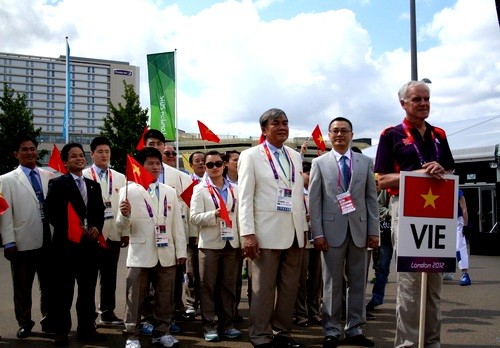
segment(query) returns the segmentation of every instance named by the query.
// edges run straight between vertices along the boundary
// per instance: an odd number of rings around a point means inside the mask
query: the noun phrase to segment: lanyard
[[[277,170],[266,142],[264,142],[263,145],[265,153],[269,162],[274,175],[274,179],[279,180],[279,176]],[[294,164],[292,160],[290,160],[291,167],[290,165],[291,171],[292,183],[295,183],[295,168]],[[283,146],[283,150],[287,157],[290,158],[289,154],[288,153],[284,147]]]
[[[217,190],[214,190],[213,185],[207,176],[206,185],[207,183],[207,188],[210,194],[216,208],[217,210],[219,207],[219,205],[217,201],[217,197],[220,201],[224,199],[222,197]],[[236,200],[233,187],[229,183],[229,188],[232,198],[232,203],[231,212],[234,213]]]
[[[419,159],[421,165],[425,164],[426,162],[423,157],[410,131],[412,127],[412,126],[405,118],[402,123],[402,126],[406,135],[408,140],[404,143],[407,144],[411,144],[414,148],[416,152]],[[439,162],[440,155],[438,145],[438,140],[435,135],[433,130],[431,130],[431,137],[432,141],[434,144],[436,156],[436,161]]]
[[[144,200],[148,214],[151,219],[153,219],[154,215],[152,207],[150,206],[146,200],[145,198]],[[167,198],[165,194],[163,205],[164,203],[163,210],[163,215],[166,219],[168,210],[167,203]]]
[[[108,188],[108,193],[110,197],[112,193],[112,173],[110,169],[107,170],[108,174],[107,176],[108,180],[107,182]],[[96,174],[95,170],[92,166],[90,169],[93,180],[97,182],[100,182],[101,180]]]

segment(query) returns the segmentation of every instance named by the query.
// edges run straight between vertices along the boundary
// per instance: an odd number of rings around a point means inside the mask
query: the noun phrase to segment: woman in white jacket
[[[241,256],[237,216],[237,186],[231,183],[223,177],[224,162],[220,153],[216,151],[210,151],[205,154],[206,176],[194,189],[191,204],[190,222],[200,227],[198,244],[199,254],[200,288],[200,304],[205,341],[219,341],[219,335],[231,339],[241,337],[241,332],[234,328],[233,317],[236,295],[236,284],[238,276],[238,264]],[[217,298],[220,303],[216,306],[213,300]],[[218,324],[215,320],[216,315],[218,319]]]

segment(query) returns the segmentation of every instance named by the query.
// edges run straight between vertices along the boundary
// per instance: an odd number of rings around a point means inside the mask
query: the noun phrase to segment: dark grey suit
[[[310,176],[309,192],[310,204],[310,220],[314,238],[324,237],[329,245],[328,251],[322,252],[323,280],[323,329],[325,336],[341,336],[341,326],[342,284],[345,264],[345,271],[348,278],[346,336],[353,336],[362,333],[361,327],[365,322],[365,300],[367,256],[366,243],[368,236],[379,236],[379,224],[376,189],[372,161],[369,157],[356,153],[352,153],[351,165],[352,169],[350,192],[356,210],[343,216],[336,196],[345,191],[343,181],[339,179],[339,166],[333,150],[313,160]]]

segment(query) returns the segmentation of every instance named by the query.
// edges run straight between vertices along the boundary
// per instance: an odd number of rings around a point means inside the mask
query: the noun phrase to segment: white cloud
[[[373,58],[370,33],[357,21],[353,11],[343,10],[300,14],[287,20],[264,21],[259,15],[259,10],[272,5],[273,0],[249,1],[230,0],[216,4],[188,17],[176,5],[164,6],[145,0],[102,1],[94,0],[65,0],[48,4],[41,0],[3,0],[0,16],[0,51],[56,57],[64,53],[64,37],[69,36],[73,56],[127,61],[141,67],[141,105],[149,108],[146,54],[177,50],[177,67],[179,127],[187,131],[197,132],[196,120],[200,119],[217,134],[259,135],[258,116],[270,107],[281,107],[289,116],[292,136],[307,136],[318,122],[325,133],[328,122],[335,116],[349,117],[353,122],[356,136],[377,138],[382,129],[401,120],[403,115],[396,98],[397,89],[410,77],[410,53],[400,49]],[[459,0],[456,5],[437,14],[430,23],[420,30],[419,40],[438,40],[437,45],[419,53],[419,76],[430,78],[433,104],[430,123],[498,113],[500,101],[500,79],[498,58],[500,51],[498,20],[491,1],[483,0],[473,1]]]

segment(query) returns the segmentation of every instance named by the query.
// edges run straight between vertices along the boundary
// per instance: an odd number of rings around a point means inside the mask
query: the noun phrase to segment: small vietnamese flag
[[[136,147],[136,150],[139,151],[143,149],[146,145],[145,144],[144,137],[147,132],[148,132],[149,128],[150,127],[146,126],[145,127],[143,131]]]
[[[2,215],[9,207],[9,205],[7,201],[4,196],[0,193],[0,215]]]
[[[453,180],[442,180],[429,177],[419,177],[409,176],[405,178],[405,190],[403,212],[403,216],[453,219],[454,215],[454,210],[455,186]]]
[[[199,182],[199,180],[198,179],[194,179],[190,185],[180,194],[180,196],[189,208],[190,206],[191,198],[193,194],[194,185],[195,187]]]
[[[78,215],[70,202],[69,201],[67,210],[68,220],[68,240],[75,243],[80,243],[83,233],[81,222],[81,221]]]
[[[197,120],[200,133],[201,139],[213,142],[218,143],[220,142],[220,138],[215,134],[204,124],[200,121],[198,121]]]
[[[108,246],[105,240],[103,235],[101,234],[103,233],[99,234],[97,239],[99,246],[103,248],[103,249],[107,249],[108,247]]]
[[[319,150],[324,151],[326,151],[326,145],[323,138],[319,125],[318,126],[317,124],[312,133],[312,137],[315,143]]]
[[[214,191],[218,199],[220,206],[220,218],[225,221],[227,226],[232,229],[232,222],[228,213],[226,205],[223,199],[217,190],[212,187],[211,184],[207,183],[208,187],[209,190],[212,196],[213,196]]]
[[[59,172],[63,174],[67,174],[67,170],[61,158],[60,152],[56,145],[54,143],[52,153],[48,163],[48,166]]]
[[[129,155],[127,155],[126,174],[127,180],[136,182],[141,185],[147,190],[150,184],[156,181],[156,178],[150,173],[141,165],[133,158]]]

